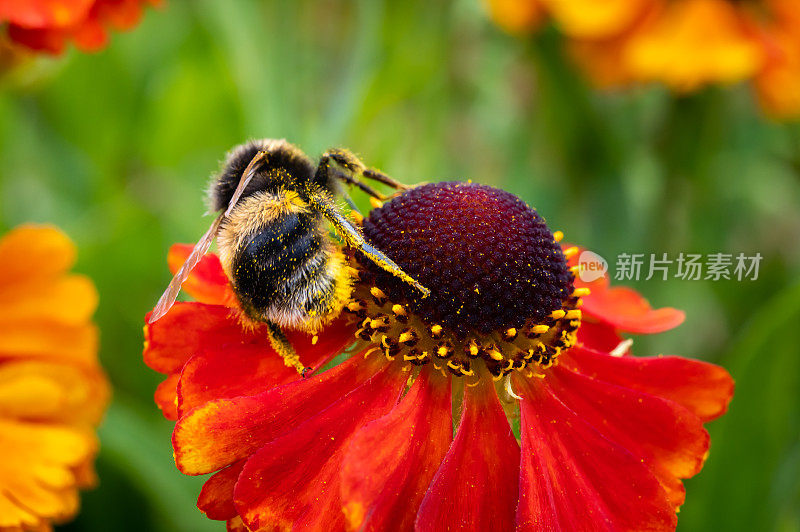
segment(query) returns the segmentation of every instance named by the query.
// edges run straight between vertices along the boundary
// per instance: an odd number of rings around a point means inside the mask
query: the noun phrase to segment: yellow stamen
[[[564,239],[564,234],[563,232],[559,230],[560,231],[555,231],[553,234],[553,238],[555,242],[559,242]]]
[[[580,251],[578,247],[574,246],[573,246],[563,251],[564,256],[568,259],[569,259],[575,255]]]
[[[400,343],[404,343],[415,339],[415,334],[413,330],[412,329],[408,329],[404,331],[398,336],[398,342]]]
[[[347,304],[347,309],[353,312],[357,312],[365,308],[366,308],[361,301],[352,301]]]
[[[502,354],[497,348],[493,346],[487,351],[488,354],[493,360],[500,361],[504,358]]]
[[[479,353],[479,348],[475,340],[470,340],[469,347],[468,347],[470,355],[474,357],[476,357]]]
[[[574,290],[572,295],[576,297],[581,297],[589,295],[591,292],[590,288],[582,287],[581,288],[577,288]]]
[[[371,295],[379,299],[386,299],[387,297],[386,295],[380,288],[376,287],[371,287],[370,290]]]

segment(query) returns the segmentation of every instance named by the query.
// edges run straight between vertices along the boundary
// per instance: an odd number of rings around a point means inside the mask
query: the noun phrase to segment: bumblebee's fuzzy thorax
[[[211,211],[220,211],[227,207],[234,191],[245,169],[256,154],[262,150],[268,153],[261,170],[256,173],[242,195],[242,199],[258,192],[277,192],[285,188],[291,183],[299,183],[313,179],[315,174],[315,166],[309,157],[298,148],[282,139],[265,139],[249,142],[235,148],[227,155],[221,174],[215,176],[209,190],[208,202]]]

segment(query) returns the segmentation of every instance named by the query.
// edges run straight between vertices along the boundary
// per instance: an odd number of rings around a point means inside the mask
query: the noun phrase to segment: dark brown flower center
[[[439,369],[457,376],[475,376],[486,370],[497,379],[515,370],[533,375],[555,363],[561,351],[574,345],[581,319],[580,298],[587,290],[573,288],[573,277],[556,238],[535,211],[511,194],[490,187],[468,183],[441,183],[416,187],[375,210],[362,224],[366,238],[432,291],[425,299],[414,289],[363,260],[358,260],[359,281],[345,310],[359,320],[358,338],[373,345],[389,359],[416,365],[434,364]]]
[[[536,211],[510,193],[484,185],[458,182],[446,182],[417,187],[371,212],[363,227],[365,237],[432,292],[424,299],[417,290],[366,261],[361,263],[373,276],[372,280],[393,302],[408,304],[410,310],[430,323],[438,323],[460,336],[473,332],[484,334],[513,327],[520,328],[529,320],[539,321],[559,308],[572,291],[572,277],[561,249],[543,220]]]

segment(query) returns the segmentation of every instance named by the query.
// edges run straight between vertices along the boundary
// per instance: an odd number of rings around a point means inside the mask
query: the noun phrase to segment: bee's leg
[[[383,201],[387,200],[388,196],[377,191],[368,185],[357,179],[349,172],[344,172],[336,168],[332,168],[328,167],[326,170],[327,172],[343,182],[350,185],[354,185],[369,195]]]
[[[271,345],[283,359],[286,366],[295,368],[303,377],[310,368],[304,366],[300,361],[299,357],[286,336],[277,324],[268,321],[267,326]]]
[[[347,176],[335,176],[357,186],[369,194],[381,200],[386,199],[385,195],[378,195],[370,193],[367,189],[372,188],[360,182],[357,176],[376,181],[389,186],[397,190],[407,190],[412,187],[401,183],[376,169],[366,167],[361,160],[348,150],[338,149],[330,149],[321,156],[319,168],[330,169],[330,162],[332,161],[349,171],[353,175]]]
[[[311,190],[306,191],[310,205],[330,222],[337,234],[351,247],[357,249],[381,268],[416,288],[426,297],[430,294],[430,290],[422,285],[415,279],[409,275],[398,265],[383,253],[368,243],[358,229],[339,212],[335,204],[328,194],[319,190]]]

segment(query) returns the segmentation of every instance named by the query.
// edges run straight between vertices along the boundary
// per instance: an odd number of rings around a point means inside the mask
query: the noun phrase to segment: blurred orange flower
[[[774,16],[761,35],[767,52],[763,67],[756,77],[755,82],[756,93],[762,106],[769,115],[776,117],[800,117],[800,10],[795,0],[769,0],[768,4]]]
[[[33,50],[57,54],[62,52],[68,42],[72,41],[82,51],[91,52],[98,51],[107,45],[108,39],[107,28],[111,28],[121,31],[134,27],[141,19],[143,4],[160,5],[162,0],[4,0],[0,5],[0,23],[8,22],[7,35],[11,41]]]
[[[586,0],[523,0],[514,4],[499,0],[488,0],[490,14],[498,25],[507,30],[514,27],[514,21],[524,17],[529,6],[535,5],[541,19],[549,17],[566,38],[568,48],[577,64],[597,86],[605,87],[647,82],[659,82],[680,93],[692,92],[710,84],[728,84],[752,80],[760,103],[767,113],[778,118],[800,118],[800,15],[795,0],[764,0],[749,2],[733,2],[725,0],[612,0],[601,2]],[[505,6],[500,17],[498,13],[500,4]],[[539,25],[526,28],[530,33]]]
[[[98,331],[91,320],[98,298],[94,285],[87,277],[65,273],[75,261],[75,247],[60,230],[45,226],[21,226],[0,239],[0,487],[0,530],[50,530],[50,522],[62,522],[74,516],[78,508],[78,490],[94,484],[93,460],[98,446],[94,431],[107,405],[109,394],[108,383],[97,362]]]

